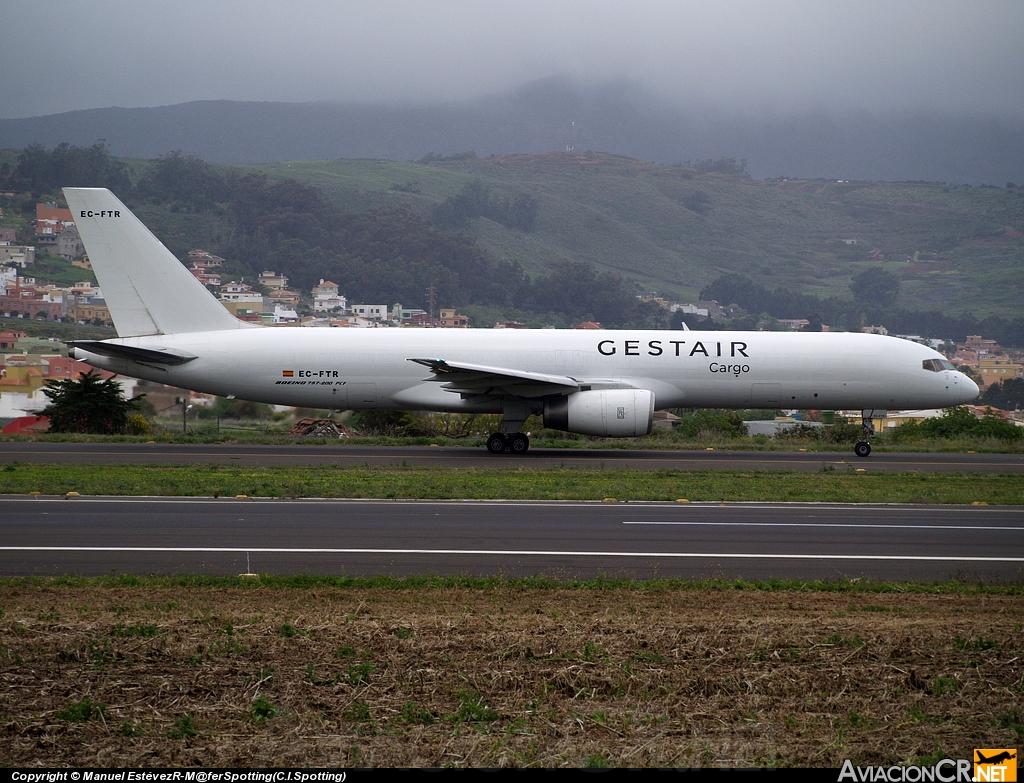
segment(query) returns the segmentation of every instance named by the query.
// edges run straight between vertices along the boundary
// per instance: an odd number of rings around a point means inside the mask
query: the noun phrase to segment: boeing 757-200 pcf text
[[[530,414],[542,415],[546,427],[595,436],[634,437],[650,433],[655,410],[682,407],[828,409],[864,409],[867,431],[855,451],[867,457],[872,409],[949,407],[974,400],[979,388],[935,350],[903,339],[859,333],[714,332],[531,330],[263,328],[237,320],[108,189],[64,188],[64,192],[114,322],[118,339],[73,342],[73,355],[100,369],[198,391],[268,403],[330,409],[378,409],[503,414],[502,428],[487,440],[491,452],[525,453],[530,443],[520,429]]]

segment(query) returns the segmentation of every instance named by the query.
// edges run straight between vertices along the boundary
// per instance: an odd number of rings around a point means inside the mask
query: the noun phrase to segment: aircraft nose
[[[973,401],[978,397],[980,390],[978,386],[972,379],[961,373],[960,383],[961,395],[960,402],[965,403]]]

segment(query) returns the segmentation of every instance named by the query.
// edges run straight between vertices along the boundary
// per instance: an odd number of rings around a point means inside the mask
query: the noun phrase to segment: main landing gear
[[[517,455],[525,454],[529,448],[529,440],[528,436],[520,432],[527,419],[534,411],[527,402],[519,400],[505,400],[502,405],[503,418],[501,427],[502,431],[491,434],[486,441],[487,450],[492,454],[510,453]]]
[[[527,452],[529,448],[529,439],[525,434],[519,433],[514,433],[507,436],[501,433],[493,433],[488,438],[486,444],[488,451],[493,454],[500,454],[507,451],[513,454],[523,454]]]

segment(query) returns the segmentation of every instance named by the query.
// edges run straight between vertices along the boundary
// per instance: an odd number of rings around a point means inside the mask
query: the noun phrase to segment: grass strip
[[[177,466],[131,465],[123,466],[7,464],[0,472],[0,494],[24,494],[36,492],[52,496],[74,491],[84,495],[233,496],[297,498],[306,497],[401,499],[480,499],[666,501],[836,502],[1024,505],[1024,483],[1019,475],[979,474],[888,473],[824,470],[818,473],[771,471],[710,471],[554,468],[448,469],[444,468],[292,467]]]
[[[340,439],[298,438],[286,434],[283,429],[251,427],[241,422],[236,428],[233,423],[222,425],[222,431],[198,426],[184,434],[172,427],[158,434],[142,435],[101,435],[77,433],[48,433],[32,435],[0,435],[0,443],[117,443],[215,445],[248,445],[356,447],[375,446],[393,447],[432,446],[459,448],[484,448],[485,437],[449,437],[442,435],[416,436],[363,436]],[[763,436],[722,437],[706,433],[697,438],[687,438],[675,432],[657,430],[651,436],[636,438],[604,438],[558,433],[559,437],[539,437],[536,432],[531,438],[531,448],[586,450],[596,449],[623,452],[647,450],[670,451],[703,451],[709,447],[719,450],[767,452],[786,452],[801,451],[852,454],[854,441],[835,443],[812,437],[767,438]],[[1024,453],[1024,440],[1012,441],[992,437],[908,438],[892,443],[889,434],[881,434],[872,443],[873,452],[883,453]]]
[[[563,579],[541,574],[523,578],[427,575],[399,577],[390,575],[356,576],[312,574],[286,575],[262,574],[255,576],[216,576],[199,574],[159,575],[110,574],[96,577],[69,575],[54,577],[0,577],[0,591],[21,589],[160,589],[183,588],[214,592],[225,589],[271,593],[284,590],[373,590],[391,592],[464,590],[500,592],[557,591],[665,593],[670,592],[705,593],[747,591],[755,592],[940,594],[961,595],[1024,595],[1024,583],[983,583],[955,579],[928,582],[910,581],[884,581],[840,576],[833,580],[772,579],[760,580],[730,579],[688,579],[658,578],[642,580],[600,576],[590,580]]]

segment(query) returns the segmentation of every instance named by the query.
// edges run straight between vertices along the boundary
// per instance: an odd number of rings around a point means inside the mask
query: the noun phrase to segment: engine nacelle
[[[609,437],[636,437],[650,434],[652,429],[655,398],[651,391],[636,389],[614,389],[577,392],[561,398],[544,402],[544,427],[553,429],[589,435]]]

